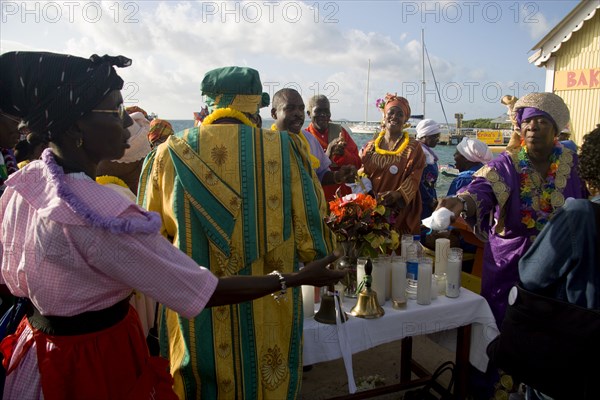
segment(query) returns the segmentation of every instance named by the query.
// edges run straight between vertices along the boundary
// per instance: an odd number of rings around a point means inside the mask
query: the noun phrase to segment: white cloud
[[[262,9],[262,18],[257,19],[241,9],[236,15],[206,15],[206,9],[187,3],[160,3],[152,10],[141,10],[135,24],[115,23],[110,13],[104,13],[101,21],[91,24],[79,18],[73,28],[79,32],[79,38],[69,40],[64,51],[84,56],[91,52],[126,55],[134,60],[133,66],[119,72],[130,85],[123,89],[126,102],[138,99],[143,108],[174,118],[190,118],[192,112],[201,106],[199,88],[203,72],[223,65],[244,64],[259,68],[263,81],[271,83],[272,93],[279,88],[296,84],[305,98],[318,92],[335,97],[338,102],[332,104],[333,112],[351,119],[357,106],[363,111],[367,59],[372,61],[372,97],[382,96],[387,91],[401,91],[400,82],[416,82],[420,80],[420,43],[415,41],[403,43],[407,34],[401,33],[397,42],[387,35],[354,29],[342,30],[340,24],[316,24],[309,18],[301,18],[295,23],[290,23],[291,17]],[[306,4],[294,2],[294,9],[302,10],[302,15],[310,15],[311,10]],[[433,62],[449,67],[447,63],[434,57]]]
[[[544,14],[540,12],[533,13],[532,10],[527,10],[529,9],[523,7],[519,10],[521,10],[520,26],[526,30],[529,34],[530,38],[534,40],[539,40],[548,33],[549,33],[555,24],[556,23],[550,23]]]
[[[200,83],[205,71],[227,65],[245,65],[259,69],[265,89],[271,93],[285,86],[297,87],[305,99],[318,92],[335,97],[339,102],[331,104],[334,118],[364,119],[367,64],[371,60],[369,102],[389,92],[406,95],[413,106],[413,113],[421,112],[421,62],[420,23],[418,27],[407,24],[391,24],[392,15],[385,15],[384,3],[373,3],[371,15],[351,15],[352,2],[335,3],[339,8],[327,24],[323,17],[333,15],[313,8],[313,3],[291,2],[153,2],[102,2],[102,17],[97,23],[76,13],[73,22],[21,24],[16,15],[2,26],[2,51],[22,49],[62,52],[88,57],[92,54],[121,54],[133,59],[133,66],[118,71],[126,82],[123,93],[126,102],[130,104],[137,100],[139,106],[169,119],[188,119],[201,107]],[[429,55],[438,83],[450,93],[449,85],[473,81],[498,80],[498,71],[484,68],[477,62],[479,54],[470,54],[469,58],[452,58],[440,51],[440,46],[470,47],[465,42],[453,42],[448,30],[447,37],[437,38],[437,52],[430,49]],[[539,24],[522,24],[533,33],[548,30],[546,17],[538,13]],[[436,96],[429,66],[426,60],[427,99],[434,102]],[[468,102],[463,94],[456,107],[474,107],[475,102]],[[369,112],[370,119],[380,118],[373,105]],[[461,25],[460,29],[474,29],[473,24]],[[439,110],[439,103],[428,106],[429,110]],[[476,105],[482,109],[491,108],[490,103]],[[497,29],[496,24],[487,24],[486,30]],[[495,116],[501,108],[494,104],[497,110],[490,113]],[[268,116],[268,110],[263,110],[263,118]],[[127,4],[138,7],[124,9]],[[377,24],[370,25],[371,20],[378,20]]]

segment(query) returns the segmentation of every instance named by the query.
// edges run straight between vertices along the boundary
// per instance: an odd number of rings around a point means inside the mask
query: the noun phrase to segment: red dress
[[[172,387],[174,382],[168,370],[168,361],[159,357],[150,356],[136,310],[131,306],[128,315],[120,322],[99,332],[73,336],[57,336],[47,335],[31,327],[27,318],[23,318],[15,334],[7,337],[0,346],[6,365],[11,358],[11,353],[17,338],[27,330],[33,334],[25,346],[28,350],[35,340],[44,399],[106,399],[177,399]],[[22,351],[14,355],[18,359],[12,360],[8,375],[16,368],[26,351]]]
[[[10,364],[7,374],[12,373],[35,340],[43,394],[45,400],[72,399],[109,400],[118,399],[146,400],[150,398],[177,400],[172,388],[173,380],[168,370],[168,361],[159,357],[153,357],[149,355],[144,335],[135,309],[130,307],[128,314],[121,322],[101,331],[87,334],[71,336],[51,336],[32,328],[26,317],[22,320],[15,334],[7,337],[1,342],[0,349],[4,356],[5,369]],[[32,335],[19,354],[14,354],[15,360],[11,360],[12,352],[19,336],[30,333]]]
[[[324,151],[326,151],[330,141],[339,136],[343,138],[346,143],[346,146],[343,155],[335,155],[331,157],[332,165],[330,169],[334,171],[338,170],[341,165],[354,165],[358,171],[362,164],[358,152],[358,147],[346,130],[339,124],[330,123],[329,129],[323,132],[317,130],[311,122],[307,129],[314,137],[318,139]],[[323,185],[323,190],[327,201],[333,200],[338,190],[340,196],[346,195],[351,193],[351,189],[345,184],[332,184],[330,185]],[[330,135],[335,137],[330,140]]]

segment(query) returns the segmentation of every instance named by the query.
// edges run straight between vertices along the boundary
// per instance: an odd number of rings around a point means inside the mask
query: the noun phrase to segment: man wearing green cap
[[[142,175],[139,198],[148,209],[159,212],[163,221],[163,232],[174,244],[218,276],[278,274],[297,270],[299,264],[327,254],[334,248],[334,237],[321,218],[327,210],[322,192],[315,191],[310,162],[297,135],[259,129],[255,126],[259,109],[269,104],[269,95],[263,92],[258,72],[252,68],[228,67],[209,71],[203,79],[201,89],[210,112],[199,127],[186,130],[173,135],[147,158]],[[303,318],[301,292],[295,288],[287,290],[283,289],[274,296],[236,305],[208,308],[193,320],[184,319],[172,310],[163,308],[161,312],[160,341],[162,354],[169,358],[176,391],[180,398],[223,399],[227,398],[274,399],[297,398],[301,386]]]

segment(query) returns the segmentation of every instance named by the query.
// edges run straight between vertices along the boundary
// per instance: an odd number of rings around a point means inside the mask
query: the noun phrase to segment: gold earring
[[[79,139],[76,144],[76,145],[78,148],[82,147],[83,143],[83,139],[81,138],[79,138]]]

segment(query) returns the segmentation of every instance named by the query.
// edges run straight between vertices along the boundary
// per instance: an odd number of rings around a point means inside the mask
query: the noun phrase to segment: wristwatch
[[[458,196],[454,196],[461,201],[463,207],[461,212],[460,213],[460,217],[466,220],[467,218],[467,213],[468,209],[467,200],[462,197]]]

